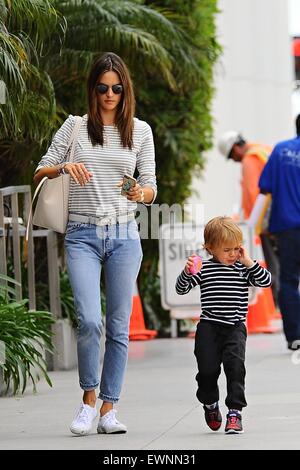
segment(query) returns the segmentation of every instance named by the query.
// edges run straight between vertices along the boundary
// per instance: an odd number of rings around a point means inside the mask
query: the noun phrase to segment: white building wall
[[[240,200],[240,164],[225,160],[219,153],[216,147],[218,136],[223,132],[229,130],[239,130],[247,140],[273,145],[277,141],[294,136],[294,124],[291,106],[292,70],[291,50],[288,23],[288,2],[284,0],[219,0],[220,13],[217,20],[219,40],[223,48],[223,52],[215,71],[215,81],[216,93],[213,105],[214,133],[214,148],[206,154],[207,162],[201,179],[195,178],[193,184],[193,195],[189,202],[204,204],[204,216],[206,221],[215,216],[225,214],[230,215],[237,212]]]

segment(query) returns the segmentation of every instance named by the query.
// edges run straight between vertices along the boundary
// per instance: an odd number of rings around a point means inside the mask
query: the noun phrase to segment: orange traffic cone
[[[281,314],[280,313],[276,308],[276,307],[273,296],[271,287],[264,289],[265,296],[268,304],[268,312],[270,312],[270,316],[272,320],[281,318]],[[260,259],[259,263],[265,268],[267,268],[266,262],[265,262],[260,238],[259,236],[255,236],[254,241],[255,244],[257,249],[258,254],[257,259]]]
[[[249,334],[254,333],[273,333],[278,331],[278,328],[274,327],[271,323],[275,316],[276,309],[273,298],[272,292],[270,287],[264,288],[259,291],[255,302],[249,305],[247,319],[247,329]],[[256,252],[256,256],[254,256],[263,267],[266,267],[263,255],[260,238],[259,236],[255,236],[254,241]]]
[[[137,283],[135,287],[135,292],[133,298],[133,304],[131,316],[130,320],[129,337],[130,340],[147,340],[152,339],[157,336],[157,330],[150,330],[146,329],[145,324],[143,312],[142,305],[137,286]]]
[[[255,303],[251,305],[249,305],[247,317],[247,329],[249,334],[254,333],[273,333],[278,331],[277,327],[272,326],[271,321],[270,308],[265,289],[263,289],[257,294],[257,299]]]

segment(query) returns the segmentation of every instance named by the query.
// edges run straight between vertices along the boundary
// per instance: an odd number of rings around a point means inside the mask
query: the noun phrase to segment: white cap
[[[219,150],[224,156],[228,158],[234,144],[239,141],[241,137],[239,133],[235,131],[228,131],[224,133],[223,133],[220,138],[218,142],[218,146]]]

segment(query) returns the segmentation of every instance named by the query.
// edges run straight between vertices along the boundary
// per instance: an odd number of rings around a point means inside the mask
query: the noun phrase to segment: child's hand
[[[249,267],[253,266],[254,264],[254,262],[250,257],[246,249],[242,244],[240,247],[240,252],[239,259],[238,259],[244,266]]]
[[[191,274],[190,270],[194,265],[194,260],[193,260],[195,256],[197,256],[196,254],[192,254],[188,259],[184,269],[187,274]]]

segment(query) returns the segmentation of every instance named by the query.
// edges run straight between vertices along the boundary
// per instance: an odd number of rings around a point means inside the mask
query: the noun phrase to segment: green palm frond
[[[0,25],[1,23],[1,22],[5,22],[7,18],[7,15],[8,11],[4,0],[0,0]]]
[[[172,57],[168,51],[157,38],[150,33],[137,27],[124,24],[121,25],[103,26],[99,35],[99,28],[94,28],[94,36],[93,38],[95,49],[100,51],[111,50],[119,51],[122,56],[130,58],[139,56],[139,60],[143,62],[145,68],[154,69],[162,75],[171,88],[175,88],[175,82],[172,73]],[[93,29],[90,33],[93,34]]]
[[[49,385],[52,385],[46,369],[46,364],[44,351],[53,352],[52,337],[51,327],[54,322],[52,314],[46,311],[32,311],[28,309],[28,299],[19,300],[15,300],[16,296],[14,286],[20,285],[14,279],[0,274],[0,342],[4,346],[5,360],[1,368],[8,391],[11,384],[13,387],[13,393],[24,392],[29,378],[32,383],[34,391],[36,390],[36,383],[41,372]]]
[[[51,35],[55,33],[55,44],[60,45],[64,34],[66,23],[64,18],[55,9],[51,0],[20,0],[16,1],[0,0],[0,78],[6,85],[6,104],[0,107],[0,139],[13,137],[17,139],[32,138],[38,142],[44,139],[48,134],[49,125],[47,122],[54,111],[55,102],[53,86],[48,74],[39,68],[40,55],[50,48]],[[35,102],[38,106],[31,107]],[[47,110],[47,114],[42,111]]]
[[[164,8],[150,7],[125,0],[126,1],[122,1],[107,0],[102,2],[104,4],[104,8],[111,12],[125,24],[134,24],[137,28],[141,28],[149,33],[168,50],[172,55],[174,68],[180,64],[180,68],[185,70],[185,74],[194,75],[199,72],[197,61],[194,59],[193,54],[196,50],[190,36],[186,34],[184,29],[185,25],[183,18],[177,14]]]
[[[65,42],[66,51],[82,51],[84,43],[84,52],[89,57],[85,64],[86,68],[81,71],[86,73],[94,53],[101,53],[105,51],[113,51],[118,53],[128,60],[131,64],[142,63],[144,68],[149,71],[154,70],[165,79],[171,88],[175,88],[174,71],[176,75],[184,70],[185,77],[196,77],[199,70],[191,52],[192,46],[191,41],[184,32],[174,21],[175,15],[165,10],[154,9],[132,1],[108,0],[55,0],[54,5],[66,17],[68,26]]]
[[[7,27],[9,31],[26,31],[35,45],[36,48],[40,53],[43,49],[45,39],[49,37],[57,28],[58,25],[62,32],[65,30],[65,21],[54,7],[52,1],[46,0],[19,0],[14,2],[9,1],[3,2],[6,4],[7,12]]]
[[[40,70],[31,64],[28,68],[28,77],[25,83],[27,92],[11,95],[4,106],[0,106],[0,116],[1,120],[0,135],[0,139],[25,140],[40,143],[49,137],[49,132],[53,132],[50,124],[49,126],[49,118],[54,117],[56,111],[55,94],[52,82],[48,74],[44,71]]]
[[[0,65],[1,79],[12,89],[16,89],[21,92],[25,92],[25,82],[23,76],[28,65],[28,57],[22,41],[16,36],[7,32],[2,30],[0,33]]]
[[[24,300],[0,305],[0,340],[5,347],[5,362],[2,367],[4,375],[4,380],[7,386],[7,390],[12,383],[13,387],[13,393],[24,392],[26,388],[28,379],[30,379],[32,383],[34,391],[36,391],[36,383],[39,378],[39,370],[51,387],[51,382],[46,369],[46,363],[43,352],[48,351],[53,352],[51,327],[53,320],[52,316],[49,312],[39,311],[31,311],[27,309],[28,300]]]

